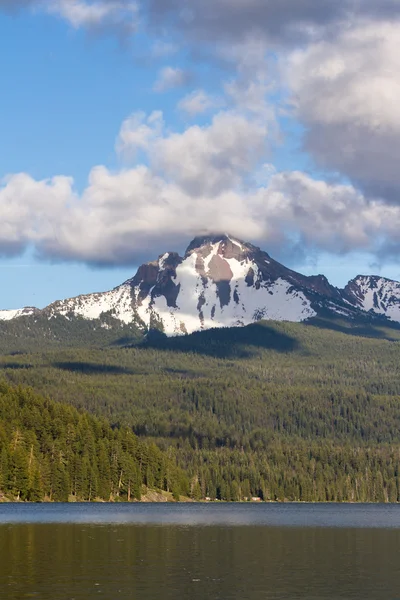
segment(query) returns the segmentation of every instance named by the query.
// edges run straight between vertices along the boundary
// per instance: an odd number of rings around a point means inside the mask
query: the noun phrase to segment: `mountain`
[[[377,276],[362,276],[360,275],[348,283],[344,291],[353,303],[364,311],[372,311],[373,313],[383,315],[396,322],[400,322],[400,283],[392,280]]]
[[[154,261],[141,266],[134,277],[109,292],[91,294],[56,302],[41,310],[30,308],[14,311],[0,311],[0,320],[12,320],[24,316],[52,318],[61,315],[68,319],[79,317],[89,320],[102,319],[102,327],[112,327],[112,318],[124,324],[134,324],[146,329],[159,329],[170,335],[186,333],[217,327],[243,326],[263,319],[267,320],[300,322],[324,315],[339,316],[348,319],[378,318],[400,322],[400,284],[380,277],[357,276],[342,290],[331,285],[323,274],[308,277],[289,269],[276,261],[258,247],[225,234],[221,235],[197,237],[190,244],[183,257],[174,252],[167,252]]]
[[[31,316],[35,314],[39,314],[40,312],[39,310],[33,307],[26,307],[22,309],[10,310],[4,310],[0,311],[0,320],[8,321],[19,317],[26,316]]]

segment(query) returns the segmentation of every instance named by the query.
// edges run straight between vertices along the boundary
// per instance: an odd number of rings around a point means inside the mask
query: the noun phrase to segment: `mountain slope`
[[[187,250],[184,259],[174,254],[167,254],[160,258],[157,266],[152,264],[143,266],[131,281],[137,313],[148,326],[160,323],[166,333],[192,332],[199,329],[207,329],[211,327],[244,325],[265,318],[277,320],[302,321],[315,314],[309,301],[299,286],[295,287],[286,275],[284,266],[280,270],[268,255],[249,245],[244,245],[233,239],[226,237],[213,239],[209,238],[194,240]]]
[[[7,321],[15,319],[20,317],[27,316],[31,316],[35,314],[40,312],[39,310],[33,307],[26,307],[22,309],[10,310],[0,310],[0,320]]]
[[[71,497],[75,500],[88,501],[98,498],[106,501],[140,499],[142,488],[150,483],[161,490],[174,489],[176,497],[189,490],[189,480],[168,456],[153,445],[140,440],[129,429],[113,428],[104,419],[99,420],[85,412],[78,412],[75,408],[37,395],[29,388],[13,387],[0,381],[0,495],[5,492],[11,499],[35,501],[67,501]]]
[[[349,282],[344,290],[350,297],[356,306],[360,307],[364,311],[383,315],[394,321],[400,322],[400,283],[378,276],[364,276],[360,275]]]
[[[85,295],[53,303],[41,311],[34,309],[24,309],[20,311],[0,311],[0,320],[11,320],[30,314],[34,319],[40,316],[51,319],[60,314],[67,319],[79,317],[89,320],[108,318],[123,324],[133,324],[145,330],[159,329],[170,335],[182,334],[215,327],[243,326],[263,319],[281,321],[302,322],[316,317],[329,315],[349,319],[372,319],[376,317],[400,321],[400,284],[377,277],[358,277],[341,290],[331,285],[323,275],[307,277],[287,268],[256,247],[227,235],[197,237],[192,241],[183,257],[173,252],[165,253],[156,261],[142,265],[134,277],[109,292]],[[113,326],[105,322],[104,327]]]
[[[261,322],[245,327],[202,331],[185,337],[147,336],[144,343],[130,347],[75,348],[59,349],[37,348],[33,354],[0,355],[0,370],[5,378],[14,384],[30,385],[45,396],[83,408],[110,421],[115,432],[122,424],[147,441],[156,443],[188,476],[194,498],[205,496],[222,499],[241,499],[250,495],[267,499],[377,501],[399,501],[400,385],[398,374],[400,344],[382,339],[369,339],[309,326],[305,324]],[[61,438],[60,456],[63,464],[72,448],[70,430],[66,440],[57,418],[53,422]],[[30,406],[24,413],[22,424],[37,430],[39,421]],[[9,403],[4,409],[6,430],[14,422]],[[32,438],[26,437],[25,456],[29,462]],[[237,491],[237,484],[247,491],[250,482],[251,494]],[[93,448],[84,434],[84,448]],[[0,456],[2,439],[10,440],[2,435],[0,422]]]

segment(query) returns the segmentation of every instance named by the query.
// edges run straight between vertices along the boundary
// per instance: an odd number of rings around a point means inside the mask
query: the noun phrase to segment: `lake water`
[[[0,600],[20,600],[31,597],[41,600],[92,600],[96,598],[151,600],[279,600],[400,599],[400,505],[229,504],[46,504],[40,505],[0,504]]]

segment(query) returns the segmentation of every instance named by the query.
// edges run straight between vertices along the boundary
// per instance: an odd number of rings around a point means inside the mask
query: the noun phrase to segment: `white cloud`
[[[11,255],[18,254],[24,250],[26,246],[31,244],[35,245],[40,243],[58,229],[58,217],[64,217],[70,203],[75,198],[72,188],[73,179],[65,177],[55,177],[49,180],[36,181],[28,175],[23,173],[8,176],[0,180],[0,210],[2,217],[0,224],[0,253],[4,255]]]
[[[301,172],[289,172],[272,175],[268,187],[259,189],[258,194],[266,209],[265,216],[269,215],[269,223],[283,240],[296,239],[302,248],[328,251],[336,254],[359,250],[385,252],[387,243],[398,240],[396,230],[400,224],[400,211],[398,207],[388,206],[380,201],[369,201],[351,185],[329,184],[324,181],[314,179]]]
[[[212,194],[217,194],[226,189],[234,189],[241,184],[243,176],[251,172],[267,152],[267,126],[256,120],[251,120],[242,115],[235,112],[221,112],[214,116],[210,125],[202,127],[196,125],[189,128],[182,134],[172,134],[167,137],[156,142],[154,149],[154,162],[169,178],[175,181],[191,195]]]
[[[49,256],[63,259],[85,261],[91,263],[114,264],[133,263],[142,257],[149,257],[149,253],[163,252],[166,248],[175,248],[178,238],[192,237],[201,229],[208,230],[212,227],[228,227],[236,230],[244,225],[254,233],[259,231],[258,225],[253,222],[241,197],[231,192],[223,193],[217,198],[206,196],[196,201],[175,184],[158,177],[146,167],[140,166],[133,169],[113,174],[103,167],[96,168],[91,172],[89,185],[80,199],[68,213],[64,212],[65,220],[58,223],[57,234],[43,239],[39,245],[39,250]]]
[[[185,86],[190,82],[192,76],[190,72],[177,67],[165,66],[160,72],[157,80],[154,85],[154,90],[158,92],[164,92],[173,89]]]
[[[127,119],[122,124],[117,141],[116,149],[119,154],[128,159],[135,159],[138,151],[143,151],[147,152],[154,141],[162,136],[164,125],[162,111],[155,111],[148,116],[143,112],[134,113]]]
[[[47,12],[61,17],[77,29],[82,27],[87,28],[117,28],[125,33],[135,31],[137,26],[138,10],[138,6],[136,2],[119,0],[101,0],[93,2],[89,2],[84,0],[52,0],[51,2],[39,3]]]
[[[47,181],[36,181],[25,174],[14,175],[3,181],[0,190],[0,250],[3,255],[16,255],[28,246],[35,248],[37,253],[46,259],[81,261],[91,264],[131,264],[156,253],[175,248],[178,240],[187,240],[200,232],[228,231],[240,237],[258,242],[275,254],[280,255],[296,242],[302,251],[326,251],[337,253],[364,250],[382,254],[395,252],[399,248],[400,207],[386,205],[379,201],[370,202],[351,186],[332,184],[316,180],[300,172],[272,173],[265,186],[242,190],[233,186],[211,193],[207,188],[199,195],[190,194],[180,183],[161,176],[149,167],[140,165],[114,173],[101,166],[91,170],[87,187],[79,197],[74,193],[72,179],[59,176]]]
[[[319,163],[326,167],[340,171],[362,186],[367,193],[380,196],[394,202],[400,202],[400,181],[398,175],[398,166],[400,155],[400,46],[400,25],[396,23],[363,24],[343,30],[333,41],[323,41],[292,53],[288,61],[287,73],[296,115],[307,128],[305,144]]]
[[[223,102],[222,99],[210,96],[203,89],[199,89],[185,96],[178,104],[178,109],[186,113],[192,117],[202,114],[221,106]]]
[[[153,56],[166,56],[180,46],[192,52],[192,59],[206,60],[211,67],[221,59],[230,64],[232,79],[222,82],[224,108],[200,88],[183,98],[177,107],[192,116],[216,111],[207,126],[194,125],[179,133],[167,130],[161,112],[132,114],[122,125],[116,150],[132,167],[113,173],[103,166],[92,169],[87,187],[79,197],[74,194],[72,180],[62,177],[39,182],[24,174],[11,176],[0,185],[0,252],[14,254],[30,244],[46,257],[99,263],[117,264],[135,261],[147,246],[163,250],[179,236],[187,237],[200,231],[222,229],[255,241],[262,240],[274,251],[298,242],[303,248],[337,253],[363,249],[382,255],[398,250],[400,184],[397,172],[400,153],[400,2],[396,0],[208,0],[188,0],[150,0],[137,5],[126,0],[54,0],[47,2],[0,0],[0,8],[31,5],[61,17],[75,27],[133,31],[141,17],[147,16],[148,33],[158,32],[175,43],[154,45]],[[339,185],[317,180],[301,172],[277,173],[265,165],[270,145],[277,140],[277,126],[271,96],[280,104],[284,87],[291,97],[292,114],[305,131],[304,145],[320,165],[343,175],[353,184]],[[160,92],[183,86],[191,81],[192,73],[169,65],[161,71],[153,89]],[[274,64],[278,55],[284,77],[280,80]]]
[[[165,129],[162,112],[133,114],[123,123],[116,146],[125,157],[134,160],[135,154],[142,153],[147,165],[135,162],[132,167],[113,172],[102,166],[94,167],[89,175],[88,185],[80,195],[75,194],[72,178],[60,177],[38,182],[26,174],[11,175],[0,183],[0,252],[4,255],[16,255],[29,246],[45,259],[81,261],[91,264],[131,264],[155,254],[176,247],[177,239],[187,240],[200,232],[229,231],[234,235],[260,243],[278,256],[295,244],[303,251],[328,251],[336,254],[360,250],[375,252],[377,256],[395,252],[399,249],[400,207],[377,200],[370,201],[352,186],[326,183],[299,172],[277,173],[271,165],[265,164],[268,149],[269,129],[264,120],[251,113],[230,110],[217,113],[205,127],[193,126],[178,134]]]
[[[226,189],[233,189],[241,185],[243,176],[250,173],[265,156],[268,150],[267,138],[268,128],[265,122],[244,115],[234,111],[223,111],[213,116],[210,124],[203,127],[196,125],[188,128],[182,133],[164,132],[161,113],[154,113],[147,121],[142,113],[132,115],[123,125],[117,141],[117,148],[126,156],[140,148],[147,152],[149,162],[156,173],[177,184],[190,195],[197,196],[204,194],[216,194]]]

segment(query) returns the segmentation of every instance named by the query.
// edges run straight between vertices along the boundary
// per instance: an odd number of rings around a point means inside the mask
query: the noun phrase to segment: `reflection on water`
[[[190,525],[197,526],[218,525],[233,526],[256,525],[264,526],[323,527],[400,528],[400,505],[390,504],[311,504],[299,503],[277,504],[251,504],[247,503],[227,504],[207,504],[203,503],[177,504],[102,503],[98,504],[82,503],[65,504],[61,503],[32,505],[22,503],[8,504],[0,504],[0,524],[11,523],[58,523],[119,524]]]
[[[89,516],[87,512],[86,523],[7,523],[0,526],[0,598],[8,600],[35,598],[42,600],[91,600],[95,598],[127,598],[147,600],[165,599],[222,600],[237,599],[274,600],[295,599],[326,600],[341,599],[386,600],[400,597],[400,528],[382,528],[315,527],[309,522],[306,527],[278,525],[278,513],[285,514],[286,507],[275,506],[275,526],[259,523],[264,507],[236,507],[219,506],[221,524],[193,525],[167,525],[171,514],[194,513],[196,508],[214,514],[215,507],[152,506],[139,509],[164,525],[113,524],[112,519],[122,508],[102,506],[103,524],[88,524]],[[231,515],[249,508],[248,514],[258,515],[253,524],[241,525]],[[397,515],[398,509],[386,511],[386,507],[365,507],[364,519],[382,511],[387,515]],[[325,510],[332,516],[332,509],[339,514],[343,507],[308,507],[306,512],[308,521],[314,508],[317,516]],[[88,505],[82,510],[98,512],[98,506]],[[297,510],[297,518],[304,517],[301,505]],[[29,506],[30,513],[37,513],[38,507]],[[297,507],[289,509],[293,521]],[[228,516],[235,524],[227,524]],[[109,518],[107,524],[105,517],[108,510]]]

